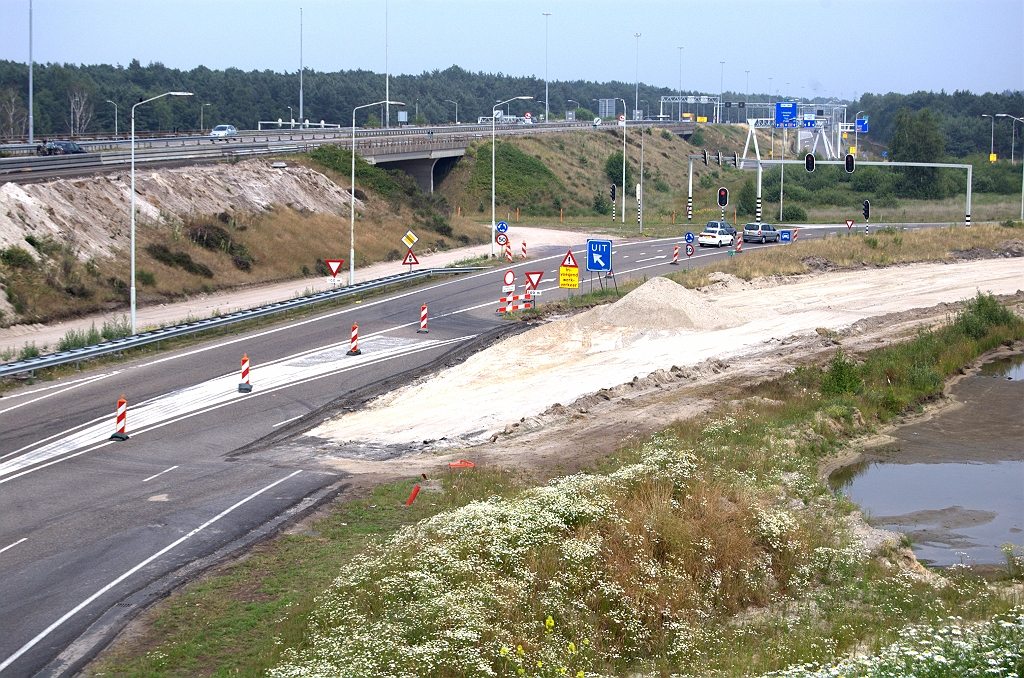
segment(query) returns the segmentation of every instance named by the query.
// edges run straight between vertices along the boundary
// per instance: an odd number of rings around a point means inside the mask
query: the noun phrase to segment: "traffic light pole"
[[[908,162],[893,161],[889,162],[866,161],[855,163],[860,166],[901,167],[915,167],[961,169],[967,169],[967,186],[965,219],[967,227],[971,225],[972,184],[973,180],[973,165],[967,164]],[[804,160],[762,160],[763,165],[782,165],[803,164]],[[845,159],[832,161],[827,160],[815,162],[819,165],[846,165]],[[780,194],[780,215],[781,213],[781,192]]]

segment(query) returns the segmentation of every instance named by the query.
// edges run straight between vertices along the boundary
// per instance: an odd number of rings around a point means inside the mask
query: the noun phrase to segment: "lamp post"
[[[545,19],[545,103],[545,117],[544,122],[546,123],[550,122],[550,114],[548,102],[549,98],[548,81],[548,19],[551,15],[551,12],[542,12]]]
[[[289,116],[290,128],[294,129],[294,119],[293,110],[292,106],[286,106],[289,110]]]
[[[1015,164],[1015,126],[1016,122],[1023,120],[1020,119],[1008,114],[996,114],[996,117],[1007,117],[1012,119],[1011,126],[1012,124],[1011,151],[1011,165]]]
[[[455,105],[455,124],[457,125],[459,124],[458,119],[458,104],[456,101],[450,100],[444,100],[445,102],[452,103]]]
[[[720,88],[720,95],[718,104],[716,108],[716,123],[721,124],[721,116],[722,98],[724,94],[724,61],[721,61]]]
[[[678,94],[681,100],[682,95],[681,93],[682,71],[682,51],[685,47],[680,46],[676,48],[679,50],[679,83]],[[682,100],[679,103],[679,112],[678,119],[681,123],[682,117]]]
[[[495,212],[495,173],[496,159],[495,148],[496,130],[495,125],[496,111],[504,105],[516,100],[532,100],[533,96],[518,96],[496,103],[492,108],[492,152],[491,209],[492,214],[491,233],[491,257],[495,257],[495,233],[496,229]]]
[[[992,121],[991,130],[992,128],[991,135],[990,158],[994,153],[994,120],[995,120],[994,116],[987,114],[982,114],[981,117],[989,117]]]
[[[618,100],[622,101],[624,110],[623,131],[623,145],[622,182],[622,216],[621,220],[624,225],[625,219],[625,202],[626,186],[625,182],[626,174],[626,126],[627,122],[625,118],[626,110],[626,101],[620,97]]]
[[[1024,221],[1024,169],[1022,169],[1022,182],[1021,205],[1021,220]],[[1014,116],[1007,114],[997,114],[997,117],[1008,117],[1012,119],[1013,123],[1020,122],[1024,125],[1024,119],[1018,118]],[[1024,167],[1024,163],[1022,163],[1022,167]]]
[[[857,120],[860,119],[860,115],[865,112],[862,110],[855,113],[855,142],[854,147],[857,155],[860,153],[859,140],[859,132],[857,124]]]
[[[634,113],[638,107],[639,102],[638,95],[638,69],[639,47],[639,38],[641,37],[641,33],[638,32],[633,35],[636,39],[636,61],[635,84],[635,98]],[[625,102],[624,105],[625,108]]]
[[[192,96],[192,92],[172,91],[141,101],[133,105],[131,109],[131,198],[130,207],[131,211],[130,224],[130,320],[132,335],[136,334],[136,278],[135,211],[135,109],[141,105],[166,96]]]
[[[574,103],[577,105],[574,109],[574,111],[578,109],[580,107],[580,103],[577,101],[571,99],[567,99],[567,103]]]
[[[641,103],[647,104],[647,107],[644,109],[641,117],[645,120],[649,117],[651,108],[649,100],[640,100]]]
[[[398,106],[405,106],[405,103],[394,101],[378,101],[368,104],[358,106],[353,109],[352,120],[351,165],[351,183],[350,206],[350,258],[349,256],[350,270],[349,285],[354,285],[354,226],[355,204],[355,167],[356,131],[356,111],[365,108],[373,107],[383,104],[394,104]]]
[[[109,99],[105,102],[110,103],[114,106],[115,110],[115,141],[118,135],[118,111],[117,104]]]
[[[772,109],[772,82],[773,78],[769,77],[768,100],[769,108],[769,112],[774,122],[774,113]],[[775,127],[773,123],[771,130],[771,159],[774,159],[774,131]]]
[[[205,133],[204,117],[204,113],[205,107],[210,106],[212,103],[205,103],[201,105],[201,134]]]
[[[749,75],[750,71],[746,69],[746,85],[744,105],[745,107],[749,105]]]

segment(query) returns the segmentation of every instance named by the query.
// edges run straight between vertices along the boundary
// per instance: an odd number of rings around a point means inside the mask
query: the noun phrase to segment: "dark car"
[[[704,230],[711,228],[720,228],[725,230],[733,237],[734,243],[737,236],[737,231],[734,226],[725,221],[709,221]]]
[[[87,151],[74,142],[68,141],[51,141],[37,147],[37,154],[50,156],[52,155],[83,154]]]

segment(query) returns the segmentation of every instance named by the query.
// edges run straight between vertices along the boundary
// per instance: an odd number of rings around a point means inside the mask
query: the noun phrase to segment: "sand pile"
[[[591,310],[594,316],[593,325],[628,327],[641,330],[711,330],[740,325],[740,319],[732,312],[718,308],[699,294],[664,277],[657,277],[650,280],[615,303]]]

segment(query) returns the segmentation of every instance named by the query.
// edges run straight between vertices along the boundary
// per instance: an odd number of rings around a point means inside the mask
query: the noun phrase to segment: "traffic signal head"
[[[866,221],[870,218],[870,200],[864,200],[863,205],[863,215]]]
[[[847,173],[853,173],[855,169],[855,160],[853,154],[847,154],[845,157],[845,168]]]
[[[616,195],[616,185],[612,184],[610,188],[610,192],[611,200],[614,203]]]
[[[805,168],[807,172],[813,172],[815,168],[815,156],[809,152],[805,157]]]
[[[718,205],[721,207],[725,207],[728,205],[728,201],[729,193],[727,188],[723,187],[718,190]]]
[[[708,165],[708,154],[705,148],[703,151],[702,149],[702,155],[703,163],[704,165]]]
[[[733,166],[738,168],[738,156],[736,152],[734,152],[732,158],[732,160]]]

